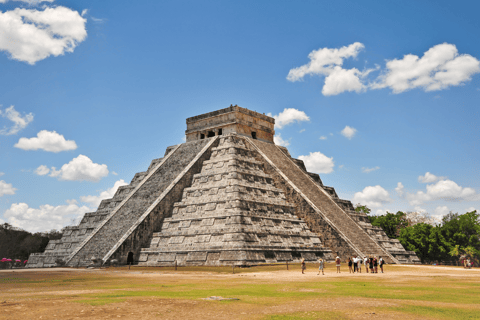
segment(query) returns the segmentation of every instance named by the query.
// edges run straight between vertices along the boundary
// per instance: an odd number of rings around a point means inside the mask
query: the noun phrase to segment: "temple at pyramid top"
[[[234,133],[267,142],[274,142],[273,138],[275,133],[274,129],[275,119],[266,115],[240,107],[236,105],[230,107],[192,117],[186,119],[187,128],[186,132],[186,141],[188,142],[226,134]]]

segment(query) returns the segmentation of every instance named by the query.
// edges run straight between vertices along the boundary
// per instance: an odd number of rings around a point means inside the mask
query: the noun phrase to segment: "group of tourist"
[[[354,257],[349,257],[347,261],[349,268],[350,273],[362,273],[362,265],[365,265],[366,273],[374,273],[378,273],[378,266],[380,266],[381,273],[384,273],[383,267],[386,262],[381,256],[378,260],[376,256],[365,257],[363,258],[356,256]],[[320,258],[318,261],[319,265],[319,269],[317,275],[321,272],[324,276],[324,260]],[[341,260],[338,255],[335,260],[336,265],[337,273],[341,273],[340,269],[341,267]],[[306,264],[305,259],[301,259],[301,267],[302,273],[303,275],[306,269]]]
[[[380,266],[381,272],[383,274],[383,265],[385,264],[385,260],[380,256],[378,260],[376,256],[370,256],[369,258],[365,257],[364,258],[357,256],[353,257],[349,257],[347,261],[350,273],[361,273],[362,265],[365,265],[366,273],[373,273],[378,273],[378,266]],[[337,262],[337,268],[340,273],[340,269]],[[339,257],[336,258],[340,261]]]

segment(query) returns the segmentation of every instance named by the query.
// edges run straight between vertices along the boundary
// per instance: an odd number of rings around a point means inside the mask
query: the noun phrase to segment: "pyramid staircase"
[[[329,224],[352,250],[352,255],[382,257],[389,263],[400,263],[396,258],[381,246],[347,213],[335,202],[325,189],[313,180],[311,176],[304,171],[289,157],[280,148],[273,144],[247,138],[255,147],[262,156],[279,174],[288,184],[292,188],[302,196],[310,205],[314,209],[318,216]],[[339,251],[334,247],[330,247],[334,252]]]
[[[203,162],[201,172],[193,176],[192,186],[184,189],[181,201],[174,204],[172,216],[165,219],[159,232],[154,233],[149,248],[142,249],[139,264],[148,266],[159,265],[245,265],[269,262],[298,261],[302,258],[308,261],[314,261],[321,257],[329,260],[333,259],[331,251],[322,246],[318,236],[311,232],[304,221],[295,216],[294,206],[286,201],[283,191],[274,186],[272,177],[264,172],[262,162],[255,160],[256,151],[241,136],[231,134],[221,137],[218,147],[212,149],[211,158]]]

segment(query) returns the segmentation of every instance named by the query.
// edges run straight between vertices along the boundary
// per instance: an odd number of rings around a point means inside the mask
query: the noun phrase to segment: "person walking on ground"
[[[306,259],[302,258],[301,263],[302,274],[304,274],[305,269],[306,271],[306,265],[305,260]]]
[[[385,260],[381,257],[379,257],[379,261],[381,272],[382,273],[384,273],[383,268],[384,263],[385,265]]]
[[[358,272],[358,259],[356,255],[353,259],[353,263],[354,271],[353,271],[354,273]]]
[[[366,271],[366,273],[369,273],[368,262],[368,258],[366,257],[364,257],[364,263]]]
[[[374,257],[370,256],[369,261],[369,265],[370,273],[374,273],[373,264],[373,258]]]
[[[360,257],[358,257],[358,273],[361,273],[363,261],[364,260]]]
[[[378,273],[378,262],[376,256],[375,256],[373,261],[374,267],[374,272],[377,273]]]
[[[349,273],[352,273],[353,272],[352,265],[353,264],[351,256],[350,258],[349,256],[348,261]]]
[[[324,263],[323,259],[320,258],[319,261],[319,270],[317,275],[321,274],[320,273],[321,270],[322,274],[323,276],[324,274]]]
[[[340,269],[341,265],[341,261],[339,257],[340,256],[337,256],[335,261],[337,270],[337,273],[341,273]]]

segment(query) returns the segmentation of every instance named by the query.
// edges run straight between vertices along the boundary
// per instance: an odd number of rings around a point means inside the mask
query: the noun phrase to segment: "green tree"
[[[376,216],[369,216],[370,220],[373,226],[377,226],[382,228],[389,238],[397,238],[400,234],[400,230],[408,226],[408,221],[406,218],[406,214],[400,211],[399,210],[396,214],[388,212],[384,215]]]

